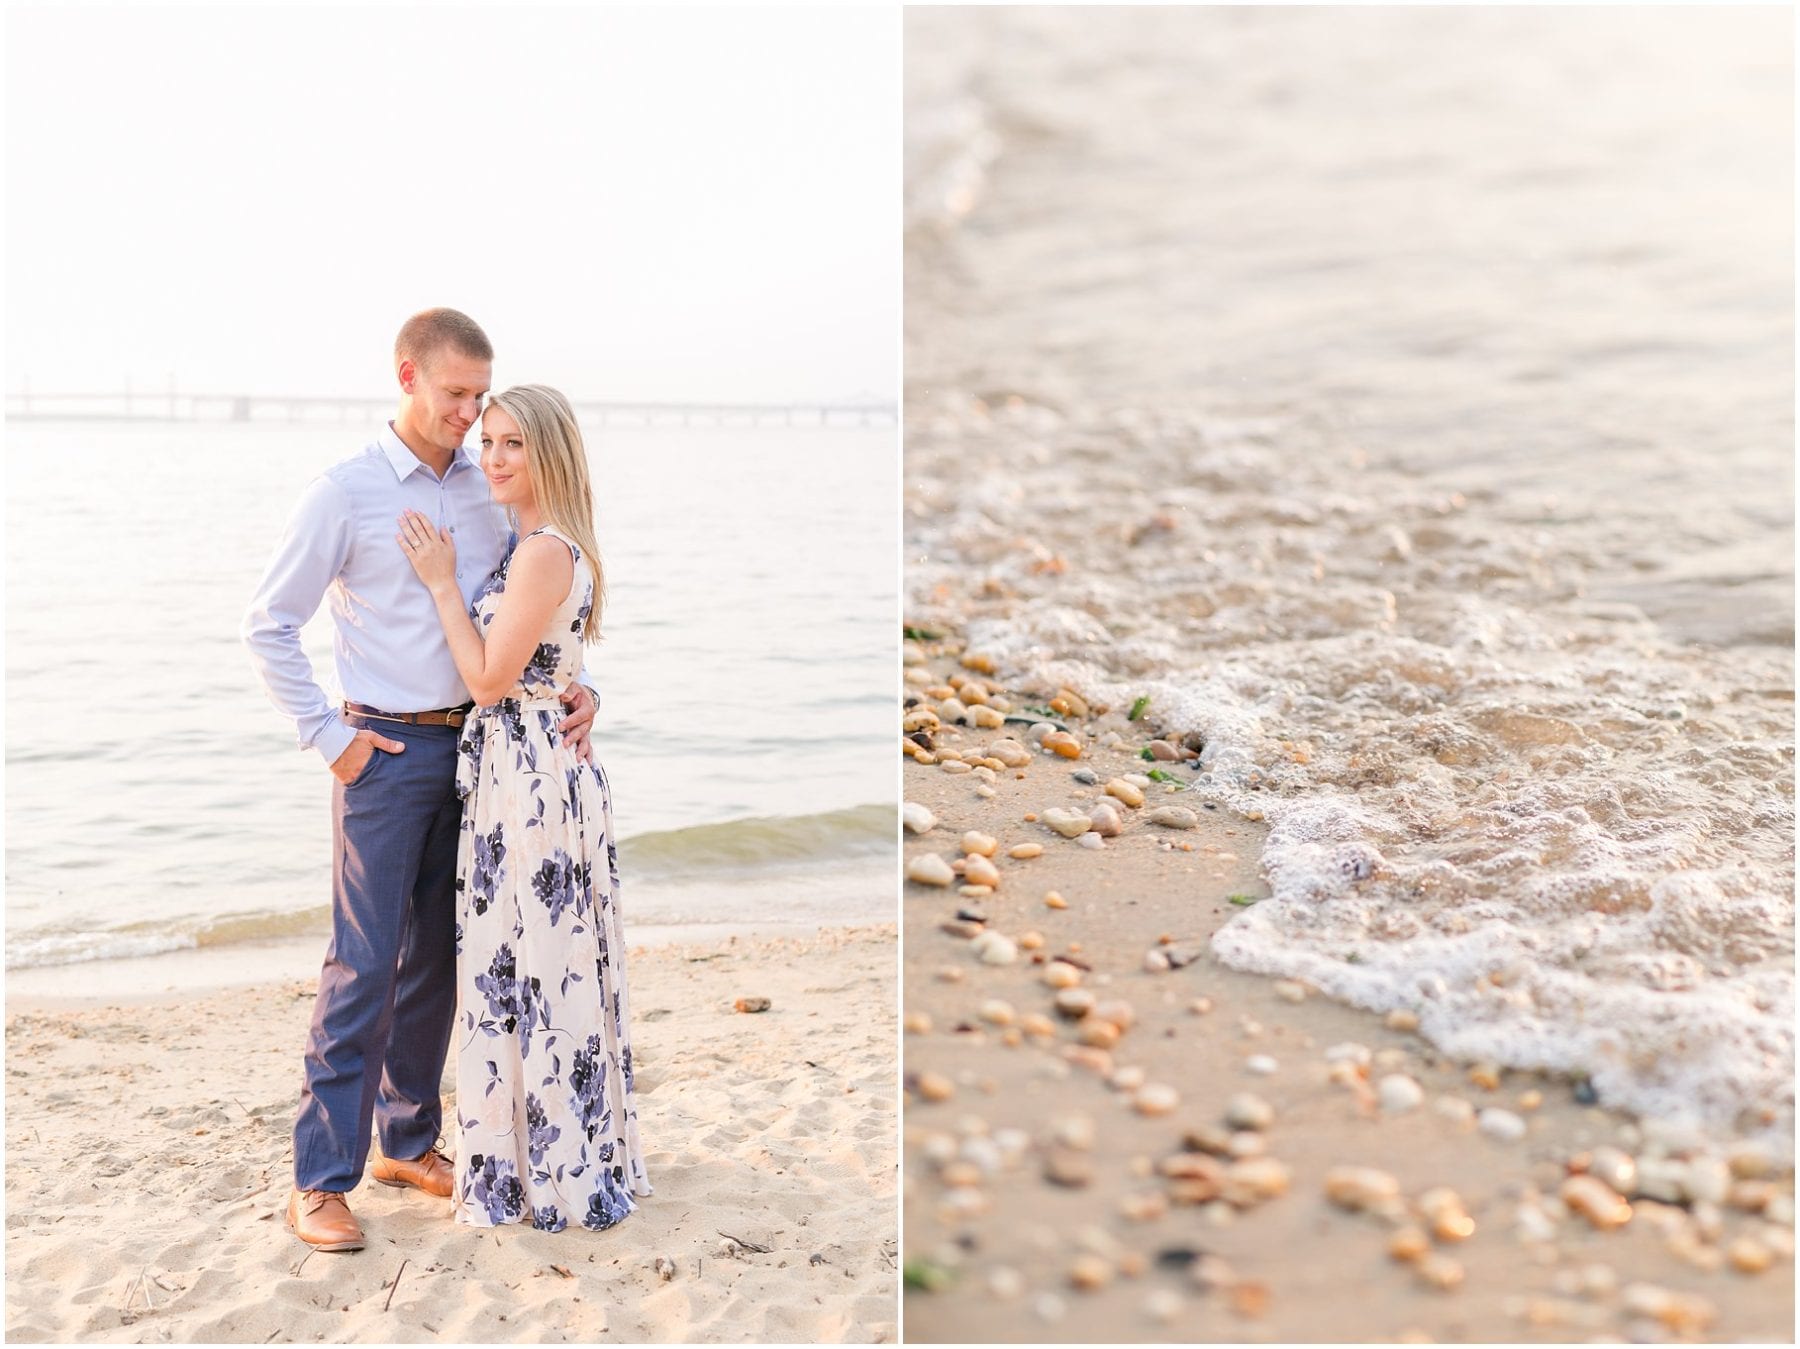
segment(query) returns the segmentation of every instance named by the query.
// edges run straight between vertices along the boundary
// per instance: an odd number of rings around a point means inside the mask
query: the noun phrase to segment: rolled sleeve
[[[295,722],[299,746],[317,751],[330,766],[356,736],[318,683],[301,644],[300,629],[314,616],[329,586],[338,578],[348,559],[353,534],[348,500],[342,489],[328,477],[320,477],[310,486],[293,514],[256,591],[240,632],[272,703]]]

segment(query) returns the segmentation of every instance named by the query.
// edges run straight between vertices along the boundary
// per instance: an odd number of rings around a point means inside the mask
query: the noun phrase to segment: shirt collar
[[[393,469],[398,480],[403,481],[414,471],[430,471],[397,434],[391,422],[384,424],[377,443]],[[446,478],[463,467],[479,469],[479,464],[466,444],[459,447],[446,472]]]

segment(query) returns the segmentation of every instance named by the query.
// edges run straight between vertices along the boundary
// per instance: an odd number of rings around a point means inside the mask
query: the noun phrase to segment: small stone
[[[1086,1151],[1094,1146],[1098,1136],[1097,1126],[1091,1117],[1077,1114],[1060,1117],[1052,1123],[1051,1132],[1056,1141],[1064,1147]]]
[[[993,741],[987,748],[986,756],[1000,761],[1003,766],[1010,768],[1020,768],[1029,765],[1033,760],[1033,754],[1022,745],[1009,737]]]
[[[1253,1075],[1266,1076],[1273,1075],[1279,1071],[1279,1062],[1273,1057],[1266,1055],[1252,1055],[1244,1060],[1245,1070]]]
[[[1101,1256],[1085,1253],[1076,1257],[1069,1269],[1069,1281],[1072,1286],[1084,1292],[1093,1292],[1105,1286],[1111,1281],[1114,1271],[1113,1264]]]
[[[940,1074],[932,1072],[920,1073],[916,1081],[917,1094],[925,1101],[939,1103],[949,1100],[955,1093],[954,1083],[948,1078]]]
[[[1143,791],[1137,786],[1121,778],[1116,778],[1107,782],[1103,790],[1106,795],[1113,797],[1129,807],[1142,807],[1145,798]]]
[[[1594,1149],[1587,1167],[1587,1173],[1603,1182],[1621,1196],[1629,1196],[1634,1193],[1637,1173],[1635,1160],[1621,1149],[1607,1145]]]
[[[1724,1203],[1730,1191],[1730,1171],[1724,1160],[1713,1155],[1700,1155],[1689,1160],[1683,1182],[1683,1193],[1690,1202],[1716,1205]]]
[[[1437,1187],[1423,1193],[1416,1202],[1418,1210],[1428,1219],[1433,1237],[1439,1242],[1454,1243],[1466,1240],[1475,1233],[1475,1225],[1460,1195],[1454,1190],[1447,1187]]]
[[[1168,1289],[1158,1289],[1148,1295],[1144,1303],[1144,1312],[1149,1319],[1160,1324],[1171,1324],[1178,1320],[1185,1308],[1185,1303],[1178,1293]]]
[[[1163,762],[1170,762],[1177,761],[1182,757],[1180,749],[1164,740],[1158,739],[1150,742],[1147,747],[1155,760]]]
[[[1567,1178],[1558,1193],[1569,1209],[1583,1217],[1597,1230],[1608,1231],[1624,1226],[1632,1219],[1632,1207],[1617,1190],[1591,1175],[1578,1175]]]
[[[1109,1084],[1114,1090],[1127,1093],[1135,1092],[1147,1082],[1147,1071],[1140,1066],[1129,1066],[1117,1069],[1109,1079]]]
[[[1066,1304],[1062,1298],[1053,1293],[1043,1292],[1032,1298],[1030,1304],[1034,1315],[1046,1322],[1053,1323],[1061,1320],[1066,1313]]]
[[[1621,1307],[1627,1314],[1645,1317],[1680,1335],[1693,1335],[1704,1330],[1716,1319],[1717,1309],[1711,1302],[1701,1296],[1681,1293],[1646,1283],[1635,1283],[1626,1286],[1621,1295]]]
[[[1141,1088],[1133,1098],[1133,1105],[1138,1113],[1149,1116],[1158,1116],[1172,1113],[1179,1104],[1179,1096],[1175,1089],[1165,1084],[1152,1083]]]
[[[1103,838],[1118,837],[1123,831],[1123,823],[1116,808],[1108,801],[1099,801],[1087,809],[1092,826],[1092,832]]]
[[[1463,1267],[1459,1262],[1447,1256],[1433,1252],[1422,1257],[1412,1266],[1421,1284],[1439,1291],[1453,1291],[1463,1283],[1465,1276]]]
[[[1429,1239],[1424,1231],[1413,1225],[1395,1231],[1388,1243],[1388,1253],[1391,1258],[1402,1263],[1411,1263],[1421,1258],[1431,1249]]]
[[[962,760],[950,759],[945,759],[938,765],[945,774],[957,775],[972,773],[972,765]]]
[[[1346,1165],[1331,1168],[1326,1175],[1324,1185],[1325,1197],[1334,1205],[1352,1212],[1396,1213],[1400,1211],[1401,1192],[1398,1180],[1392,1174],[1371,1167]]]
[[[914,833],[922,834],[935,827],[937,820],[934,814],[924,805],[913,802],[905,802],[902,808],[902,815],[905,828]]]
[[[1045,893],[1044,902],[1046,907],[1056,910],[1067,910],[1068,902],[1059,892],[1052,890]]]
[[[1522,1093],[1517,1104],[1522,1112],[1534,1112],[1541,1108],[1544,1099],[1541,1091],[1534,1088]]]
[[[1484,1090],[1491,1091],[1498,1089],[1501,1076],[1501,1070],[1498,1065],[1491,1063],[1481,1063],[1474,1066],[1469,1070],[1468,1079],[1472,1084]]]
[[[1308,990],[1306,985],[1294,980],[1278,980],[1273,986],[1274,994],[1283,1001],[1293,1004],[1303,1003],[1308,996]]]
[[[1078,836],[1076,841],[1079,846],[1091,850],[1101,850],[1105,848],[1104,838],[1096,832],[1090,831]]]
[[[961,847],[965,854],[990,858],[996,854],[998,843],[993,837],[977,831],[968,831],[962,836]]]
[[[753,996],[738,998],[734,1004],[735,1010],[740,1013],[758,1013],[768,1011],[772,1004],[768,997]]]
[[[1214,1010],[1214,1004],[1212,998],[1203,996],[1193,999],[1188,1005],[1188,1011],[1194,1015],[1208,1015]]]
[[[653,1270],[662,1282],[672,1281],[677,1271],[675,1262],[667,1256],[658,1256],[653,1263]]]
[[[965,859],[964,876],[969,883],[997,889],[1000,883],[1000,876],[997,868],[986,856],[979,854],[971,854]]]
[[[1027,1286],[1024,1276],[1018,1271],[1010,1267],[1002,1266],[991,1271],[988,1277],[988,1289],[995,1298],[1007,1301],[1014,1300],[1023,1295]]]
[[[929,853],[912,858],[907,865],[907,879],[915,883],[946,888],[955,882],[956,875],[949,863],[935,853]]]
[[[1073,781],[1086,786],[1098,785],[1099,781],[1098,775],[1090,769],[1082,768],[1070,773]]]
[[[1005,717],[999,710],[983,705],[970,708],[968,714],[968,722],[979,729],[998,729],[1005,724]]]
[[[1398,1032],[1412,1032],[1418,1030],[1419,1022],[1417,1014],[1407,1009],[1394,1009],[1385,1016],[1385,1024],[1388,1029]]]
[[[1017,860],[1029,860],[1041,856],[1043,852],[1043,845],[1036,843],[1023,843],[1015,845],[1008,849],[1008,857]]]
[[[978,1010],[980,1019],[991,1024],[1002,1027],[1012,1025],[1015,1019],[1015,1010],[1011,1004],[1001,999],[990,999],[983,1002]]]
[[[1384,1113],[1391,1114],[1406,1113],[1418,1108],[1424,1101],[1423,1089],[1416,1080],[1404,1074],[1391,1074],[1381,1078],[1377,1085],[1377,1098]]]
[[[1167,1216],[1169,1209],[1169,1198],[1160,1191],[1143,1191],[1128,1194],[1119,1201],[1117,1209],[1120,1215],[1129,1221],[1143,1223],[1155,1221]]]
[[[1019,948],[1026,951],[1033,951],[1041,949],[1045,944],[1045,940],[1041,933],[1034,930],[1029,930],[1020,934],[1017,940]]]
[[[1047,1017],[1039,1013],[1028,1013],[1021,1017],[1018,1024],[1021,1033],[1037,1038],[1053,1038],[1056,1034],[1054,1023]]]
[[[1367,1046],[1353,1042],[1344,1042],[1332,1046],[1325,1051],[1325,1059],[1330,1064],[1347,1063],[1357,1067],[1367,1068],[1371,1062],[1371,1051]]]
[[[1130,1003],[1121,999],[1111,999],[1097,1004],[1093,1010],[1093,1017],[1115,1024],[1121,1032],[1129,1030],[1136,1022],[1135,1011]]]
[[[1065,838],[1073,839],[1089,831],[1092,823],[1091,818],[1084,814],[1058,808],[1050,808],[1043,812],[1043,821],[1052,831]]]
[[[1155,974],[1168,972],[1171,967],[1168,957],[1159,949],[1153,948],[1145,953],[1142,962],[1142,967],[1145,972]]]
[[[1248,1208],[1285,1194],[1291,1181],[1291,1170],[1283,1163],[1271,1157],[1257,1157],[1234,1162],[1226,1169],[1221,1185],[1221,1197],[1235,1208]]]
[[[923,1011],[909,1011],[906,1015],[903,1023],[905,1031],[910,1034],[925,1035],[931,1032],[933,1024],[931,1016]]]
[[[1052,731],[1042,737],[1041,745],[1064,758],[1075,759],[1081,757],[1081,747],[1079,742],[1073,735],[1063,731]]]
[[[1146,821],[1153,825],[1175,830],[1189,830],[1197,827],[1199,818],[1196,812],[1188,808],[1176,806],[1162,806],[1149,811],[1145,817]]]
[[[1230,1287],[1226,1294],[1233,1314],[1245,1319],[1257,1319],[1266,1314],[1271,1298],[1270,1290],[1266,1284],[1259,1281],[1242,1281]]]
[[[1048,1182],[1067,1188],[1083,1188],[1092,1183],[1095,1173],[1094,1165],[1085,1153],[1067,1148],[1052,1149],[1046,1160],[1043,1175]]]
[[[1276,1118],[1274,1108],[1261,1098],[1249,1093],[1240,1093],[1232,1096],[1226,1103],[1224,1114],[1225,1122],[1235,1129],[1265,1130],[1272,1126]]]
[[[1003,934],[990,930],[985,930],[971,942],[971,950],[986,965],[1008,965],[1015,961],[1018,955],[1016,944]]]
[[[1082,979],[1082,971],[1074,965],[1062,960],[1052,960],[1044,968],[1041,979],[1044,984],[1055,989],[1067,989],[1078,985]]]
[[[1478,1124],[1482,1132],[1501,1142],[1515,1142],[1523,1138],[1527,1131],[1525,1121],[1518,1115],[1504,1109],[1490,1108],[1479,1111]]]
[[[1727,1155],[1727,1162],[1733,1177],[1745,1180],[1759,1180],[1773,1177],[1779,1168],[1773,1150],[1763,1143],[1753,1140],[1745,1140],[1734,1143]]]
[[[1446,1095],[1438,1098],[1434,1103],[1433,1108],[1438,1115],[1465,1128],[1475,1126],[1476,1114],[1474,1105],[1464,1098]]]
[[[1740,1237],[1732,1242],[1725,1254],[1733,1269],[1744,1274],[1761,1274],[1771,1267],[1774,1256],[1769,1247],[1751,1237]]]
[[[1109,1049],[1114,1048],[1121,1037],[1121,1029],[1112,1023],[1090,1015],[1082,1021],[1077,1034],[1082,1044],[1101,1049]]]
[[[1054,998],[1054,1005],[1057,1012],[1064,1017],[1073,1020],[1078,1020],[1092,1012],[1097,1003],[1096,995],[1088,989],[1074,986],[1069,986],[1058,990]]]

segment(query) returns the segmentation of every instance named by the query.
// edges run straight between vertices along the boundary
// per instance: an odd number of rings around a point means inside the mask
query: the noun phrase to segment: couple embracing
[[[359,1250],[365,1238],[347,1200],[367,1167],[377,1181],[451,1199],[456,1220],[479,1226],[521,1221],[546,1230],[611,1227],[651,1191],[638,1138],[609,787],[588,743],[598,698],[582,681],[583,644],[597,634],[603,589],[585,450],[568,400],[546,386],[524,385],[489,397],[493,350],[481,328],[457,310],[432,309],[408,319],[395,344],[400,410],[374,441],[312,482],[275,553],[244,624],[244,636],[272,699],[333,772],[333,921],[305,1058],[288,1219],[300,1239],[323,1251]],[[343,704],[328,702],[301,647],[299,630],[328,598]],[[441,1074],[451,1045],[456,1049],[454,1160],[442,1152]],[[463,443],[479,420],[480,463]]]

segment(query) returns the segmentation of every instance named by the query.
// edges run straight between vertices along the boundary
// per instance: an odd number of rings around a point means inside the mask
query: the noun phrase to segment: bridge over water
[[[316,424],[328,425],[365,424],[389,417],[395,406],[394,399],[130,391],[122,393],[7,393],[4,417],[10,421],[103,421]],[[873,402],[763,403],[634,402],[579,399],[571,400],[580,418],[589,424],[632,426],[684,426],[893,427],[899,422],[894,404]]]

